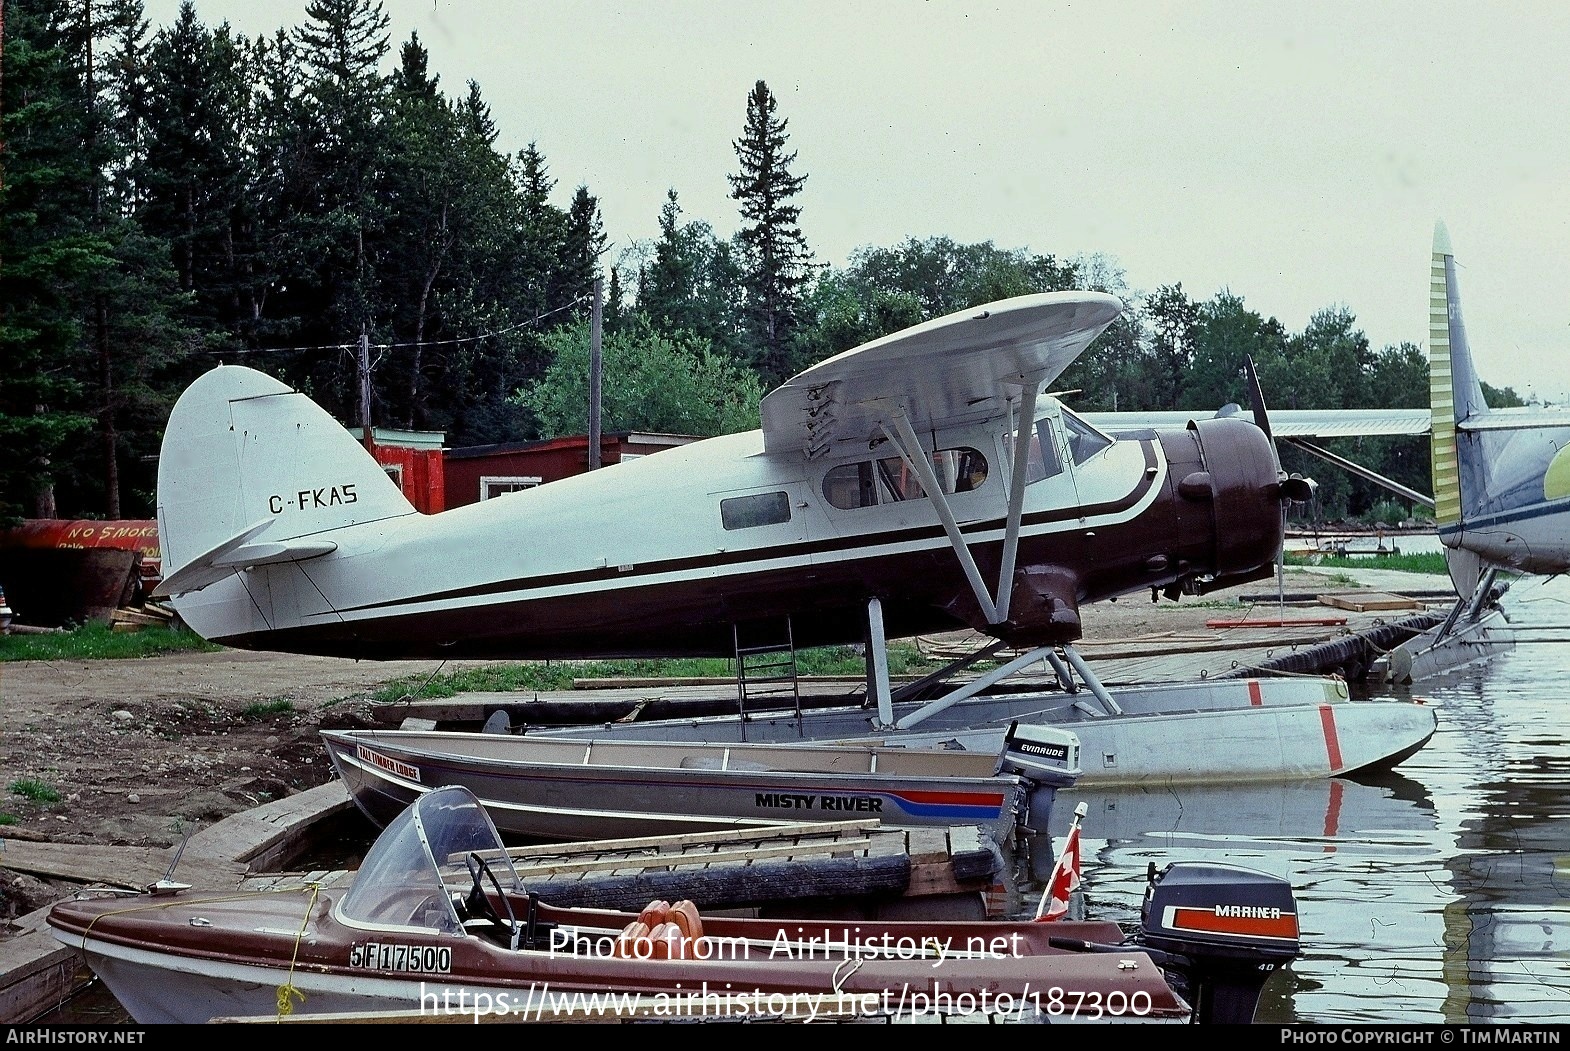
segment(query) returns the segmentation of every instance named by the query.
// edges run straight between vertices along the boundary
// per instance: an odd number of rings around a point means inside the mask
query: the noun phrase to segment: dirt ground
[[[189,829],[326,782],[332,776],[318,730],[372,725],[370,694],[390,679],[452,670],[463,665],[433,661],[378,662],[233,651],[124,660],[0,663],[0,812],[16,820],[0,829],[3,838],[153,847],[172,847]],[[1207,601],[1152,602],[1135,595],[1085,611],[1086,639],[1128,638],[1159,632],[1202,632],[1224,594]],[[0,853],[0,913],[22,914],[60,897],[67,889],[4,869]],[[56,801],[34,800],[13,791],[17,781],[35,781],[59,793]],[[1299,573],[1288,576],[1287,588],[1323,586],[1326,578]]]

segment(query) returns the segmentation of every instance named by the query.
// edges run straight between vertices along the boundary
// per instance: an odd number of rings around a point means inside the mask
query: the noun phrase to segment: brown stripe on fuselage
[[[638,577],[724,567],[785,558],[799,558],[902,543],[947,538],[941,524],[891,531],[710,554],[645,563],[625,572],[614,566],[502,580],[489,583],[339,608],[338,613],[347,614],[396,606],[545,589],[606,581],[624,582]],[[1093,505],[1065,507],[1022,517],[1022,528],[1122,512],[1138,503],[1155,481],[1150,469],[1157,464],[1152,442],[1142,442],[1147,468],[1136,487],[1120,499]],[[960,532],[970,534],[1000,530],[1006,525],[1001,518],[962,524]]]

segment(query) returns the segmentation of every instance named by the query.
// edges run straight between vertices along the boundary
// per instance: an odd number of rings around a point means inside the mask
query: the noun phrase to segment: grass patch
[[[43,782],[32,779],[20,779],[11,783],[9,788],[12,793],[35,802],[50,803],[59,802],[61,797],[58,791]]]
[[[412,699],[439,699],[472,692],[543,691],[571,690],[575,678],[735,678],[735,661],[729,658],[673,658],[575,662],[554,661],[496,665],[431,676],[410,676],[389,681],[371,695],[373,701],[383,703]],[[824,647],[797,651],[797,673],[802,676],[864,676],[866,668],[863,656],[852,647]],[[890,675],[923,674],[940,666],[924,658],[913,643],[892,643],[888,650]]]
[[[18,823],[17,817],[8,813],[0,812],[0,826],[5,826],[14,825]]]
[[[276,699],[271,701],[254,703],[243,709],[240,716],[246,721],[255,721],[271,715],[293,712],[295,707],[292,702],[286,699]]]
[[[1445,555],[1439,552],[1421,552],[1416,553],[1361,557],[1346,557],[1287,555],[1286,565],[1322,568],[1364,569],[1394,570],[1435,575],[1448,575],[1448,567]]]
[[[66,632],[45,634],[15,634],[0,636],[0,661],[78,659],[129,659],[183,652],[214,652],[224,648],[206,641],[187,628],[151,626],[130,632],[115,632],[109,626],[93,623]]]

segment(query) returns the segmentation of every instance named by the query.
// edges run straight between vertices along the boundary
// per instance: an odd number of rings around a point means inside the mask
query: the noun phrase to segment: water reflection
[[[1429,745],[1402,765],[1394,776],[1277,786],[1188,786],[1166,790],[1073,791],[1060,794],[1051,823],[1060,844],[1076,801],[1088,803],[1083,827],[1087,905],[1092,914],[1136,923],[1148,865],[1182,861],[1227,861],[1285,875],[1298,895],[1305,955],[1270,982],[1258,1016],[1261,1022],[1369,1023],[1562,1022],[1570,1018],[1570,925],[1570,743],[1562,685],[1570,675],[1570,644],[1528,641],[1488,663],[1423,682],[1418,692],[1439,707],[1439,729]],[[1543,638],[1570,639],[1570,581],[1517,582],[1503,602],[1514,625],[1567,629],[1541,632]],[[1032,909],[1050,865],[1050,843],[1024,843],[1018,861],[1021,910]]]

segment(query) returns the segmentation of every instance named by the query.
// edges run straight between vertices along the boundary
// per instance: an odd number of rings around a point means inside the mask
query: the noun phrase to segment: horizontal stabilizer
[[[199,591],[227,577],[235,571],[286,562],[296,562],[326,554],[337,549],[337,544],[329,541],[303,539],[252,542],[255,538],[273,524],[274,519],[269,518],[255,524],[197,556],[161,582],[153,593],[155,598],[171,597]]]
[[[1503,409],[1491,410],[1485,415],[1458,421],[1455,426],[1458,431],[1516,431],[1532,429],[1570,429],[1570,411],[1555,408],[1547,409]]]

